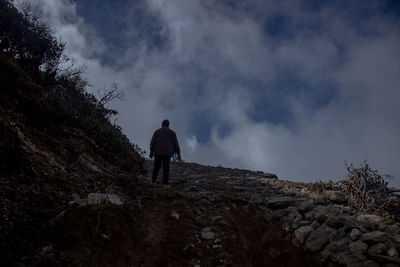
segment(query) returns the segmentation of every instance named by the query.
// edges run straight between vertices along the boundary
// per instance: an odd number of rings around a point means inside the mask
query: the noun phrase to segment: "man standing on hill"
[[[169,173],[170,161],[171,157],[174,153],[178,153],[178,160],[181,160],[180,150],[177,138],[176,133],[169,128],[169,121],[165,119],[162,123],[162,128],[155,131],[151,140],[150,147],[150,159],[155,155],[152,182],[154,185],[157,180],[158,172],[163,164],[163,188],[171,188],[168,184],[169,177]]]

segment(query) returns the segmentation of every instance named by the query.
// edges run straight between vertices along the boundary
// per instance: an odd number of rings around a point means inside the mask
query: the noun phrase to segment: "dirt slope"
[[[195,164],[180,163],[172,166],[171,184],[173,189],[167,190],[151,186],[149,175],[143,175],[139,177],[137,188],[127,199],[124,205],[118,206],[107,204],[72,208],[65,213],[55,232],[63,234],[57,238],[58,244],[48,245],[44,258],[51,263],[66,263],[74,265],[107,266],[291,266],[318,266],[318,261],[300,249],[292,246],[282,233],[279,222],[281,215],[272,216],[266,212],[265,207],[243,191],[236,192],[226,185],[227,181],[233,182],[238,179],[243,180],[257,173],[229,169],[208,167]],[[151,170],[152,161],[147,161],[146,170]]]

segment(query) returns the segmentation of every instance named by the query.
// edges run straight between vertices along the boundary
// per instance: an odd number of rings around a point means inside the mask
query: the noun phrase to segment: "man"
[[[168,184],[169,176],[170,159],[173,154],[176,153],[178,154],[178,160],[181,161],[180,149],[177,138],[176,133],[169,128],[169,121],[165,119],[162,123],[162,128],[155,131],[151,140],[150,147],[150,158],[155,157],[154,162],[152,181],[153,185],[155,185],[157,180],[158,173],[162,164],[163,168],[163,188],[171,188]]]

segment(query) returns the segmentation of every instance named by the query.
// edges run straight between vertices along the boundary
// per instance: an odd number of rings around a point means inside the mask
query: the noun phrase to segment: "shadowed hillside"
[[[338,184],[328,183],[305,184],[279,180],[274,174],[180,162],[171,166],[171,189],[164,189],[158,185],[152,185],[150,174],[153,161],[145,160],[140,149],[129,141],[120,128],[109,120],[117,112],[106,107],[104,103],[85,91],[87,84],[82,75],[82,69],[66,64],[70,60],[63,55],[64,46],[53,38],[48,28],[28,13],[22,14],[7,1],[0,0],[0,255],[0,266],[388,266],[400,266],[400,240],[399,209],[398,192],[389,190],[376,173],[372,172],[373,188],[366,192],[348,192],[358,190],[353,181],[364,181],[356,168],[348,167],[355,174],[344,183],[346,192]],[[371,201],[367,209],[358,201],[359,196],[379,196],[373,189],[383,189],[383,202]],[[364,173],[370,173],[366,164]],[[390,207],[386,211],[378,207]]]

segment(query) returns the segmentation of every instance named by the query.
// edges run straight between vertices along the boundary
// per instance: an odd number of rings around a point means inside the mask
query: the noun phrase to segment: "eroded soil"
[[[274,216],[260,203],[247,199],[228,187],[223,181],[231,181],[226,175],[239,175],[230,169],[219,169],[219,174],[216,169],[188,164],[172,165],[171,176],[171,189],[167,190],[159,186],[151,186],[149,175],[140,177],[136,195],[123,206],[110,206],[112,205],[82,207],[70,212],[62,226],[64,230],[63,242],[57,250],[62,252],[57,259],[76,265],[159,266],[319,266],[318,261],[300,249],[291,245],[281,232],[279,224],[279,215]],[[210,194],[216,192],[220,197],[211,198]],[[146,168],[151,171],[151,162],[147,162]],[[214,177],[226,177],[218,182]],[[202,235],[202,232],[208,232],[210,236]]]

